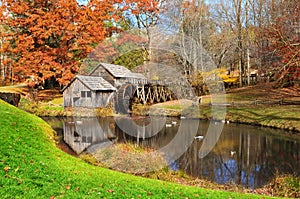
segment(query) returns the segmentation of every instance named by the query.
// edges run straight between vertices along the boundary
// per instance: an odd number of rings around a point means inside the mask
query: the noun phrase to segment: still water
[[[132,143],[157,150],[166,149],[168,159],[169,167],[175,170],[181,170],[190,175],[196,177],[210,180],[221,184],[232,183],[241,185],[250,188],[255,188],[260,187],[270,182],[275,174],[287,174],[300,175],[300,141],[279,136],[288,133],[284,131],[248,125],[236,124],[224,124],[220,125],[221,122],[206,121],[189,119],[149,117],[138,117],[133,119],[124,117],[116,118],[106,117],[108,118],[70,118],[66,119],[44,118],[58,133],[62,138],[61,146],[63,150],[74,155],[79,154],[85,151],[93,152],[100,148],[105,147],[107,143],[111,144],[116,143]],[[204,147],[205,138],[212,133],[211,128],[215,127],[222,127],[221,135],[213,135],[213,140],[209,140],[211,146],[203,158],[200,154]],[[197,135],[199,139],[194,139]]]

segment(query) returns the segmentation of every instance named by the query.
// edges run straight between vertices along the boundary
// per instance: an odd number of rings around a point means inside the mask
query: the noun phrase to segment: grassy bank
[[[230,192],[211,190],[201,188],[184,186],[165,182],[137,177],[93,166],[88,164],[82,160],[72,157],[56,148],[53,131],[43,120],[9,105],[0,100],[0,135],[3,139],[0,139],[0,192],[1,198],[89,198],[193,198],[269,198],[256,195],[249,195]]]
[[[282,106],[276,105],[278,106],[263,106],[241,107],[233,107],[227,108],[227,114],[226,118],[231,121],[244,123],[255,124],[270,127],[274,127],[293,131],[300,132],[300,106]]]
[[[172,107],[169,102],[164,103],[155,105],[150,109],[146,107],[136,106],[134,112],[136,114],[147,115],[149,112],[153,115],[160,115],[173,116],[178,117],[183,115],[187,117],[205,119],[214,119],[219,120],[224,119],[228,121],[237,123],[241,123],[264,126],[269,127],[278,128],[288,130],[294,132],[300,132],[300,106],[294,105],[285,106],[275,105],[262,105],[256,106],[252,105],[244,106],[234,106],[236,107],[227,106],[226,108],[222,107],[214,107],[214,112],[212,112],[212,106],[206,105],[199,105],[199,110],[194,107],[182,108],[178,108],[177,104]],[[222,117],[222,115],[225,111],[226,115],[225,118]]]
[[[150,112],[155,115],[179,116],[184,115],[188,117],[204,119],[225,119],[231,122],[252,124],[283,129],[289,130],[295,132],[300,132],[300,105],[281,105],[276,102],[280,101],[280,98],[276,98],[268,93],[259,92],[258,94],[247,94],[247,92],[238,92],[234,93],[230,93],[223,96],[215,96],[213,100],[222,105],[221,106],[210,106],[212,100],[210,95],[203,97],[202,102],[199,106],[193,106],[192,101],[185,100],[178,102],[176,101],[157,104],[153,105],[151,109],[139,106],[135,106],[134,114],[147,114]],[[291,102],[295,101],[299,102],[300,97],[291,97],[285,98]],[[259,100],[260,104],[255,105],[255,100]],[[226,114],[225,118],[221,116],[225,112]],[[212,107],[213,107],[214,111],[212,113]]]

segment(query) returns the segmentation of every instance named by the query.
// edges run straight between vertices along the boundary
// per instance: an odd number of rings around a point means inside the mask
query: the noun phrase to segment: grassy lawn
[[[248,198],[269,198],[269,197],[205,189],[196,187],[191,187],[155,180],[138,177],[113,171],[88,164],[84,161],[68,155],[56,148],[53,131],[44,121],[37,117],[29,114],[5,103],[0,100],[0,176],[0,194],[1,198]]]
[[[287,106],[281,106],[278,105],[274,106],[263,106],[241,107],[231,107],[227,109],[227,118],[232,121],[239,122],[247,123],[258,124],[265,126],[274,127],[292,130],[300,132],[300,107],[295,105]]]
[[[199,105],[199,112],[193,107],[188,107],[178,108],[178,105],[172,106],[168,102],[155,105],[154,106],[155,108],[151,110],[151,114],[155,114],[159,115],[165,113],[170,116],[180,116],[181,114],[196,118],[207,119],[225,119],[232,122],[260,125],[268,127],[273,127],[300,132],[300,106],[296,105],[260,105],[232,106],[222,107],[214,106],[214,111],[212,114],[212,107],[206,104],[202,105]],[[226,114],[225,118],[222,118],[224,111]]]

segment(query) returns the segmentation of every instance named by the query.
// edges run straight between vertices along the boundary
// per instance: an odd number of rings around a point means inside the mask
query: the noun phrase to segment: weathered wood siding
[[[81,107],[92,108],[105,107],[112,92],[108,91],[97,91],[99,92],[92,91],[83,84],[77,79],[64,91],[64,107]]]
[[[115,86],[115,79],[105,68],[100,65],[94,72],[90,74],[90,76],[94,76],[99,77],[99,76],[106,80],[108,82],[112,85]]]
[[[93,102],[93,106],[94,108],[99,107],[104,107],[108,105],[109,103],[113,103],[114,98],[111,96],[114,95],[114,92],[103,91],[99,91],[99,92],[94,93],[96,97],[94,98]]]
[[[147,84],[148,82],[148,80],[146,79],[141,79],[129,77],[125,77],[127,78],[120,78],[116,79],[116,83],[115,87],[119,87],[125,84],[141,85]]]

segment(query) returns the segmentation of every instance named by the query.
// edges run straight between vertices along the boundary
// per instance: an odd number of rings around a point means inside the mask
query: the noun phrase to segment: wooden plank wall
[[[92,91],[84,85],[77,79],[64,91],[64,107],[81,107],[92,108],[105,107],[107,104],[109,98],[112,93],[111,91],[100,91],[96,92]],[[90,92],[91,96],[92,97],[87,97],[87,92]]]

